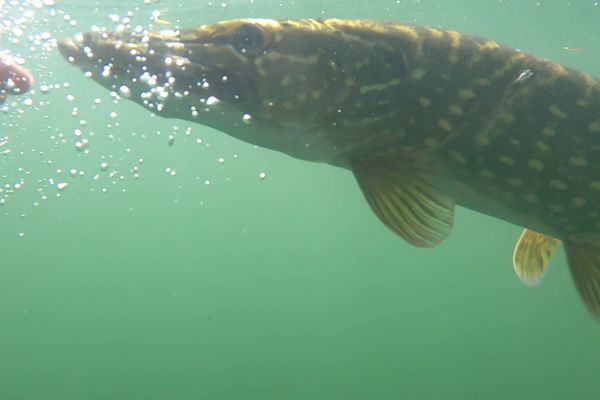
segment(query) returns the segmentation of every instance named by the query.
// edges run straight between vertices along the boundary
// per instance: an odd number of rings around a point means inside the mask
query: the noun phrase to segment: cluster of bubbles
[[[108,193],[112,187],[119,187],[123,193],[127,190],[126,181],[139,179],[148,168],[143,168],[147,155],[128,146],[123,151],[117,148],[107,150],[106,143],[127,143],[130,137],[147,138],[154,130],[159,136],[161,128],[150,124],[144,133],[126,132],[121,128],[121,117],[117,108],[122,99],[132,96],[132,89],[125,83],[108,94],[99,88],[95,96],[80,92],[75,82],[60,82],[51,66],[62,62],[56,52],[56,38],[74,35],[77,30],[89,30],[54,0],[0,0],[0,36],[4,45],[14,58],[32,70],[36,80],[33,89],[25,95],[9,98],[0,108],[0,209],[6,214],[14,202],[18,209],[28,209],[23,201],[28,199],[34,209],[50,199],[85,188],[95,192]],[[137,6],[121,15],[107,13],[110,30],[150,31],[169,23],[158,10],[147,10],[146,28],[134,23],[142,12]],[[205,150],[211,145],[193,133],[192,127],[173,126],[168,131],[166,142],[170,148],[180,141],[195,143]],[[151,97],[163,100],[173,93],[168,86],[162,85],[151,75],[143,77],[150,88],[155,87]],[[191,112],[207,111],[221,103],[218,98],[208,95],[200,101],[202,107],[192,108]],[[217,166],[223,167],[228,159],[238,160],[238,154],[227,157],[221,155],[213,156]],[[209,186],[218,178],[197,176],[203,187]],[[176,178],[178,167],[172,165],[163,167],[168,176]],[[31,126],[26,126],[24,117],[39,123],[37,131],[33,132]],[[251,114],[241,114],[240,123],[248,124],[252,122]],[[183,60],[174,57],[164,62],[182,66]],[[144,5],[156,5],[157,0],[143,0]],[[203,80],[200,85],[209,92],[210,84]],[[260,179],[266,179],[266,172],[256,171]],[[37,155],[39,162],[31,164],[32,155]],[[51,26],[59,26],[60,31],[51,31]],[[160,156],[157,161],[152,158],[152,163],[161,163]]]

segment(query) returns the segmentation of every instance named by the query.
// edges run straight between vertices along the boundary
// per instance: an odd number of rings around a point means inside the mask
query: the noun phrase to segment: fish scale
[[[301,20],[239,19],[177,31],[132,33],[99,31],[57,42],[63,56],[111,91],[126,86],[129,99],[164,117],[177,118],[206,125],[253,144],[276,150],[303,160],[321,162],[351,170],[374,213],[391,230],[415,246],[434,247],[450,234],[457,204],[524,227],[513,254],[513,268],[526,285],[539,283],[559,243],[563,242],[576,287],[584,303],[596,318],[600,318],[600,199],[600,84],[588,75],[483,38],[435,28],[364,20]]]

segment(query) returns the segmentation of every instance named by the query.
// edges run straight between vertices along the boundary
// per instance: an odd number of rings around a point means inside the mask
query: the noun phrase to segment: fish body
[[[594,316],[600,316],[600,103],[600,84],[589,75],[502,45],[494,41],[449,30],[363,20],[318,20],[278,21],[262,19],[242,19],[177,31],[120,33],[100,31],[83,34],[73,40],[59,41],[62,55],[108,89],[127,93],[128,97],[159,115],[201,123],[253,144],[283,152],[303,160],[321,162],[352,170],[373,211],[387,227],[415,246],[432,247],[450,235],[455,203],[527,228],[516,246],[513,262],[518,276],[530,286],[539,282],[556,247],[563,240],[578,292]]]

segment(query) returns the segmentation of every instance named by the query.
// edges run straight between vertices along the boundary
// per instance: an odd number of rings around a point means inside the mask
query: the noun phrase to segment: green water
[[[108,93],[61,60],[51,41],[94,26],[116,27],[109,15],[125,16],[130,9],[132,24],[147,25],[154,9],[173,25],[189,26],[247,16],[281,18],[317,17],[372,18],[441,26],[482,35],[600,76],[600,6],[591,1],[470,0],[274,1],[269,0],[197,1],[57,1],[54,6],[35,2],[6,0],[0,11],[3,48],[24,58],[37,79],[34,92],[12,100],[0,113],[0,137],[8,138],[0,156],[0,276],[0,400],[175,399],[596,399],[599,395],[600,328],[580,303],[561,250],[541,285],[531,290],[520,283],[512,270],[511,256],[520,228],[459,207],[452,236],[433,250],[414,249],[386,230],[370,211],[350,173],[327,165],[311,164],[243,143],[199,125],[153,117],[145,110],[125,100],[115,104]],[[81,138],[88,139],[87,154],[74,148]],[[10,29],[15,23],[23,28],[23,33]],[[169,147],[168,136],[175,134],[175,143]]]

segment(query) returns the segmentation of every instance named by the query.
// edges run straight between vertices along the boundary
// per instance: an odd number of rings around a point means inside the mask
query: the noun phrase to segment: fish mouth
[[[124,53],[124,49],[120,49],[118,44],[122,42],[115,34],[111,36],[97,32],[78,33],[74,38],[58,39],[57,46],[60,53],[66,60],[72,64],[82,67],[82,66],[97,65],[106,62],[118,60],[121,61],[129,61]]]
[[[198,33],[193,31],[127,32],[96,31],[81,33],[73,37],[57,40],[57,46],[62,57],[72,65],[85,72],[88,77],[112,90],[122,85],[127,85],[140,91],[147,91],[159,86],[163,88],[162,93],[198,95],[193,97],[206,97],[215,96],[223,99],[224,93],[233,98],[234,93],[244,82],[241,75],[245,61],[227,46],[213,43],[207,43],[208,39],[200,40],[195,35],[191,41],[189,37]]]
[[[214,119],[221,118],[216,110],[222,111],[226,103],[239,103],[240,89],[250,85],[237,71],[241,68],[226,68],[233,62],[239,62],[239,57],[230,55],[231,51],[200,41],[182,40],[179,32],[127,32],[93,31],[79,34],[73,37],[57,40],[57,46],[61,55],[68,63],[84,72],[85,76],[109,90],[120,94],[162,116],[180,118],[195,118],[202,114],[202,121],[207,122],[214,115]]]
[[[70,39],[60,39],[56,42],[60,53],[65,59],[69,60],[73,59],[73,61],[75,57],[79,52],[79,47],[74,40],[69,38]]]

